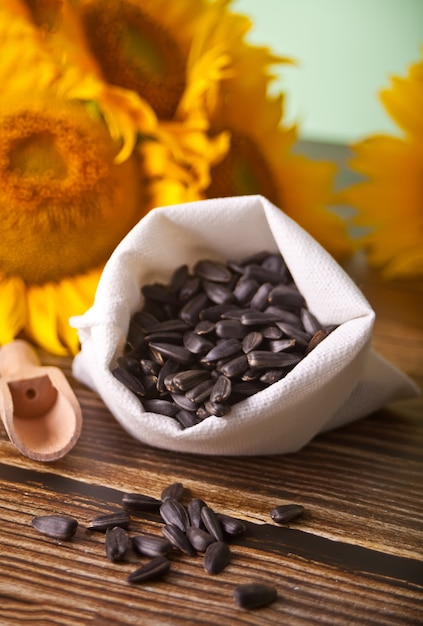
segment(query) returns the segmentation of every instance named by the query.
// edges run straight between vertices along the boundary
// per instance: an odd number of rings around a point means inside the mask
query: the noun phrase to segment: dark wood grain
[[[353,424],[319,436],[297,454],[262,457],[204,457],[150,448],[131,438],[114,419],[98,396],[71,378],[71,360],[39,352],[43,363],[61,366],[75,390],[83,410],[84,422],[80,441],[64,459],[48,464],[36,463],[19,454],[2,430],[0,439],[0,624],[5,626],[23,624],[68,626],[93,625],[230,625],[234,624],[307,626],[316,624],[382,626],[423,625],[423,397],[395,403]],[[131,552],[125,562],[112,564],[105,556],[104,534],[87,530],[90,519],[99,513],[120,510],[122,493],[135,490],[158,498],[164,486],[179,480],[186,486],[186,498],[201,497],[217,511],[238,517],[247,525],[246,533],[231,543],[232,561],[222,573],[212,576],[203,569],[203,556],[190,557],[174,552],[170,572],[165,578],[142,585],[129,584],[125,577],[147,558]],[[423,386],[423,287],[421,283],[385,284],[358,260],[347,268],[376,311],[373,347]],[[236,584],[259,580],[275,585],[279,599],[268,607],[249,612],[236,606],[232,594]],[[60,541],[40,535],[31,525],[32,517],[52,512],[70,514],[80,522],[72,541]],[[275,505],[292,502],[304,505],[305,515],[286,526],[277,526],[268,515]],[[130,535],[142,532],[160,535],[162,523],[157,513],[131,515]]]

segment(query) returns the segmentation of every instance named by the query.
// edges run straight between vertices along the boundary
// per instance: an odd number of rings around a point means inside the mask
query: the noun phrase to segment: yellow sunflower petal
[[[388,112],[397,124],[409,134],[423,136],[423,118],[422,114],[423,106],[423,57],[419,62],[410,66],[408,74],[405,78],[397,77],[393,77],[391,81],[391,87],[382,91],[380,95],[381,100]]]
[[[27,314],[25,296],[25,287],[24,283],[20,278],[6,278],[0,279],[0,345],[7,343],[13,340],[25,326]]]
[[[69,324],[69,317],[81,315],[86,312],[94,302],[94,298],[102,268],[98,268],[91,271],[87,274],[66,278],[56,285],[56,297],[59,304],[57,311],[57,325],[58,335],[63,343],[72,354],[76,354],[79,349],[79,340],[76,331]]]
[[[411,141],[389,136],[373,136],[353,147],[355,157],[351,161],[352,168],[367,177],[363,181],[349,187],[339,194],[339,200],[354,207],[358,211],[352,221],[353,225],[364,228],[364,234],[358,237],[358,243],[366,248],[369,260],[372,265],[385,271],[386,276],[395,277],[396,273],[406,276],[408,264],[410,276],[416,274],[420,266],[415,250],[423,248],[423,215],[421,209],[421,174],[423,170],[423,143],[417,140]]]
[[[61,305],[58,299],[55,284],[49,283],[41,286],[31,286],[27,288],[27,295],[28,310],[27,321],[25,329],[29,338],[47,351],[60,355],[66,355],[68,350],[59,338],[57,320],[57,312]]]

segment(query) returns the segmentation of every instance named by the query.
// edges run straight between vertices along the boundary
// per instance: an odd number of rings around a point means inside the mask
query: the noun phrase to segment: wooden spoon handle
[[[40,366],[40,361],[36,352],[28,342],[19,339],[8,343],[1,347],[0,352],[0,376],[7,378],[18,377],[21,372],[31,368]]]

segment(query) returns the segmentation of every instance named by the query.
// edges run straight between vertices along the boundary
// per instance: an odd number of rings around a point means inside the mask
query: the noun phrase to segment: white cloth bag
[[[339,426],[371,413],[392,400],[417,395],[418,389],[411,380],[375,353],[370,347],[374,312],[355,284],[327,252],[306,232],[278,208],[259,195],[200,201],[155,209],[145,216],[120,243],[108,261],[100,279],[93,306],[83,316],[71,318],[70,324],[78,330],[82,349],[73,361],[73,373],[76,378],[98,392],[116,419],[132,436],[149,445],[176,451],[215,455],[257,455],[293,452],[303,447],[319,432]],[[110,371],[123,349],[131,316],[142,307],[141,285],[156,281],[167,283],[176,268],[185,263],[191,267],[200,257],[224,261],[238,259],[261,250],[280,251],[309,308],[323,324],[338,324],[338,328],[305,357],[285,378],[232,407],[231,412],[223,417],[209,417],[194,427],[183,430],[173,418],[145,411],[136,397],[114,378]]]

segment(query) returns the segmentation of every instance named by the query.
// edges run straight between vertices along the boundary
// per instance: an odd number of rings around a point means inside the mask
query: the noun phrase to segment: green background
[[[283,66],[277,69],[278,78],[271,91],[284,91],[286,95],[286,122],[298,122],[300,139],[340,143],[351,143],[371,134],[382,132],[399,134],[399,130],[390,119],[378,99],[378,91],[390,85],[390,75],[404,76],[409,65],[420,59],[423,42],[423,0],[235,0],[231,6],[234,11],[247,15],[253,20],[253,26],[248,38],[251,43],[268,46],[273,52],[296,59],[297,67]]]

